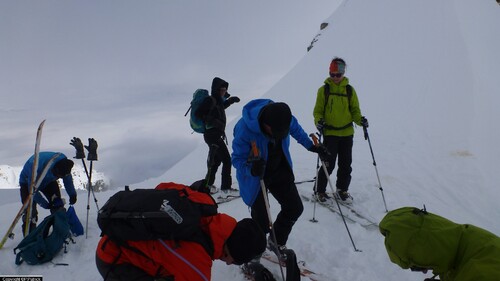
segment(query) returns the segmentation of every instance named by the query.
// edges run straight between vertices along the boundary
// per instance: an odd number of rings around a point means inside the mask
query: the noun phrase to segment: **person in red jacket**
[[[213,255],[209,254],[202,245],[196,242],[189,241],[157,240],[117,242],[104,235],[98,243],[96,254],[96,264],[99,272],[106,281],[168,281],[172,280],[181,281],[211,280],[211,268],[214,260],[218,259],[230,264],[240,265],[248,262],[255,256],[265,250],[266,244],[266,237],[259,225],[253,220],[249,218],[243,219],[238,222],[232,217],[226,214],[220,213],[213,216],[202,218],[201,225],[206,225],[205,232],[213,243]]]

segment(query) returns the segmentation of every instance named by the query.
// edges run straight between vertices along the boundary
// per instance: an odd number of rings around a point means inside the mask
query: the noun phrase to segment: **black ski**
[[[295,183],[296,185],[301,184],[315,182],[315,178],[307,180],[296,181]]]
[[[286,268],[287,280],[300,280],[300,277],[306,278],[307,280],[314,281],[332,281],[336,279],[315,272],[307,267],[305,261],[298,261],[293,250],[287,248],[286,252],[288,258],[289,257],[285,263],[278,261],[277,256],[273,253],[266,250],[262,255],[262,259],[266,260],[272,263],[287,267]],[[300,272],[297,275],[297,269]]]
[[[264,266],[259,262],[251,262],[244,264],[240,267],[246,279],[252,281],[276,281],[276,279],[270,271]]]

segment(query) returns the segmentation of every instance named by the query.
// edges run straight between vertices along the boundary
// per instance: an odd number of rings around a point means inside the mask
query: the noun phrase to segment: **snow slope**
[[[389,210],[404,206],[426,206],[428,211],[439,214],[459,223],[470,223],[500,234],[498,201],[500,196],[497,185],[500,180],[496,162],[499,157],[500,136],[494,124],[500,114],[494,107],[498,104],[500,63],[499,48],[500,8],[494,1],[432,0],[414,1],[387,0],[373,1],[347,0],[328,18],[329,26],[323,30],[312,50],[281,80],[263,96],[288,103],[306,132],[314,132],[312,110],[317,90],[327,76],[329,62],[334,55],[344,57],[348,64],[347,75],[359,96],[362,112],[370,121],[369,131],[382,184]],[[382,237],[377,230],[366,229],[357,224],[348,223],[355,245],[361,252],[355,251],[340,218],[320,206],[316,208],[315,217],[320,222],[312,224],[313,204],[304,201],[305,210],[292,231],[288,244],[314,270],[330,276],[332,280],[423,280],[425,275],[402,270],[390,262],[385,251]],[[78,237],[67,254],[59,256],[54,262],[69,262],[69,267],[48,265],[15,267],[11,251],[20,240],[9,241],[1,252],[0,274],[41,274],[48,280],[101,280],[94,266],[94,250],[100,235],[95,221],[96,207],[90,204],[89,238]],[[385,214],[371,155],[361,129],[356,128],[353,158],[353,178],[350,190],[359,209],[367,211],[379,221]],[[174,181],[188,184],[204,176],[207,146],[201,145],[158,178],[152,179],[132,187],[153,187],[161,181]],[[317,157],[292,141],[292,156],[297,180],[312,179]],[[215,261],[212,280],[243,280],[238,268]],[[248,209],[239,199],[220,206],[220,210],[238,218],[250,217]],[[11,203],[0,205],[1,225],[8,224],[19,204],[14,197]],[[76,207],[81,220],[85,223],[86,209],[84,193]],[[113,192],[96,193],[101,205]],[[271,199],[271,212],[274,217],[280,209],[277,202]],[[233,120],[228,126],[227,136],[232,141]],[[311,190],[311,183],[297,186],[302,190]],[[279,273],[274,266],[271,271]]]

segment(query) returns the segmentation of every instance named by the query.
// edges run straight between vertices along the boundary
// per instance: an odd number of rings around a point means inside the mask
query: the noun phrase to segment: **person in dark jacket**
[[[43,170],[50,160],[55,154],[59,154],[48,170],[46,174],[38,188],[37,192],[33,194],[33,201],[29,231],[30,232],[36,228],[38,217],[37,205],[40,205],[42,208],[51,210],[51,213],[64,206],[64,202],[62,199],[59,185],[57,180],[62,178],[65,189],[69,197],[69,202],[72,206],[77,200],[77,194],[73,182],[71,171],[74,164],[72,160],[68,159],[63,153],[49,152],[40,152],[37,171],[37,178],[41,175]],[[34,158],[34,154],[26,162],[20,174],[19,180],[21,201],[24,204],[29,194],[29,186],[31,182]],[[23,215],[23,234],[25,229],[26,217],[26,209]]]
[[[303,205],[296,186],[292,162],[289,149],[290,141],[290,136],[296,139],[302,146],[311,151],[319,153],[322,158],[326,152],[326,148],[322,146],[315,146],[293,115],[287,104],[266,99],[256,99],[245,105],[243,109],[242,117],[234,127],[234,138],[232,144],[232,161],[236,171],[242,199],[251,209],[251,215],[268,234],[270,232],[268,215],[265,200],[260,181],[262,179],[268,191],[274,196],[282,207],[272,227],[276,236],[276,242],[271,236],[268,240],[268,248],[279,255],[283,261],[287,257],[282,255],[286,247],[286,243],[293,226],[302,213]],[[253,155],[253,143],[261,155]]]
[[[265,250],[266,242],[265,234],[260,227],[253,219],[246,218],[239,221],[226,214],[218,213],[213,216],[202,217],[200,222],[205,233],[212,243],[213,247],[213,252],[209,254],[201,243],[194,241],[184,241],[161,239],[142,241],[116,241],[105,235],[100,239],[96,251],[96,264],[99,272],[106,281],[184,281],[211,280],[211,270],[214,260],[218,259],[229,265],[233,264],[240,265],[249,261],[257,254]],[[155,189],[166,189],[182,187],[188,189],[188,186],[174,183],[159,184]]]
[[[239,196],[238,190],[232,188],[231,165],[231,157],[225,142],[226,137],[225,133],[226,121],[225,109],[231,105],[241,100],[235,96],[231,97],[228,91],[228,83],[219,77],[215,77],[212,82],[211,95],[206,98],[195,113],[196,117],[204,121],[206,128],[204,134],[204,139],[209,148],[209,155],[214,155],[212,166],[207,170],[206,183],[207,187],[211,189],[211,193],[217,191],[213,185],[215,180],[215,175],[222,162],[221,181],[221,197],[225,198],[229,196]]]

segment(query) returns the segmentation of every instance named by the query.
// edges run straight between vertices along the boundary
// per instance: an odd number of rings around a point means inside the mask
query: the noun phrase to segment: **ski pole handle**
[[[367,127],[363,126],[364,136],[365,140],[369,139],[368,138],[368,136]]]
[[[309,136],[311,137],[313,142],[315,146],[318,146],[319,142],[318,138],[315,134],[311,133]]]
[[[256,144],[256,141],[252,141],[251,143],[252,151],[252,155],[254,159],[257,159],[259,156],[259,152],[258,148]]]

